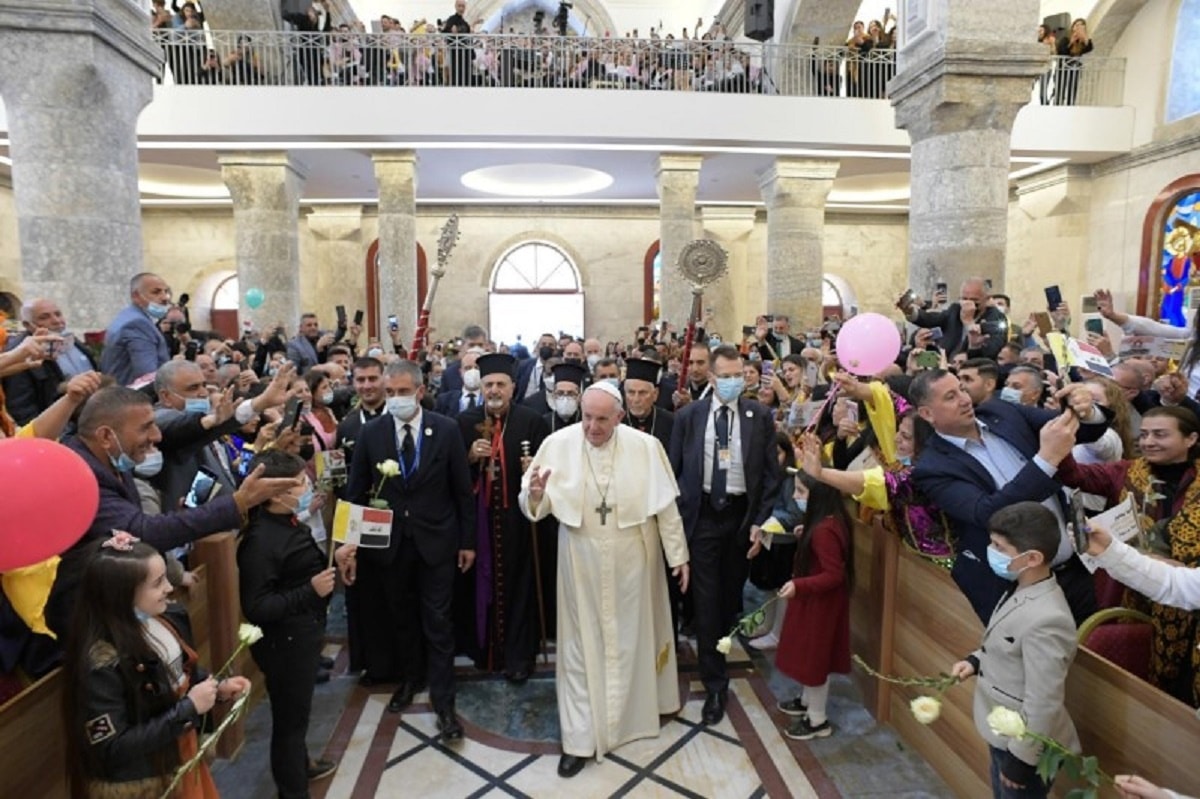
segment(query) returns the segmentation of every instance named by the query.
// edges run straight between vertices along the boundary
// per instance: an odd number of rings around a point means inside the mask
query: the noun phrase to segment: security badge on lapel
[[[85,730],[90,744],[95,745],[115,735],[115,729],[109,714],[105,714],[88,721],[85,725]]]

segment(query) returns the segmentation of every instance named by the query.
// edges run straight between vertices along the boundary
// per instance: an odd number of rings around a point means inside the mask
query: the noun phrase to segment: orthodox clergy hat
[[[635,359],[626,361],[626,367],[625,380],[640,380],[645,381],[657,386],[659,382],[661,370],[661,366],[657,363],[649,360],[641,359]]]
[[[553,367],[553,377],[556,384],[559,382],[566,382],[574,384],[582,388],[585,383],[585,377],[587,373],[584,367],[574,362],[562,362]]]
[[[511,355],[502,353],[488,353],[478,357],[476,364],[482,378],[494,374],[503,374],[515,379],[515,360]]]

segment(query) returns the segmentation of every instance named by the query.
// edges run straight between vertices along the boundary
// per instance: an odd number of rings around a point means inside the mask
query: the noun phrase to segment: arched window
[[[1200,113],[1200,74],[1196,71],[1194,50],[1196,38],[1200,33],[1200,0],[1183,0],[1179,2],[1165,115],[1165,121],[1169,123]]]
[[[643,324],[648,325],[659,319],[661,307],[661,288],[662,268],[661,245],[660,239],[651,244],[646,253],[644,262]]]
[[[211,329],[226,338],[236,339],[240,336],[238,315],[240,294],[239,281],[235,271],[221,280],[217,287],[213,290],[209,314],[209,322]],[[193,316],[193,323],[197,321]]]
[[[1165,188],[1148,210],[1143,227],[1142,253],[1137,305],[1138,313],[1177,326],[1186,326],[1188,311],[1200,307],[1200,282],[1194,273],[1200,260],[1200,174],[1193,174],[1177,180]]]
[[[561,332],[578,336],[584,331],[584,305],[579,272],[569,256],[556,246],[543,241],[526,241],[511,248],[501,256],[494,267],[490,283],[489,304],[489,330],[497,343],[513,344],[520,335],[521,341],[528,342],[542,332]]]

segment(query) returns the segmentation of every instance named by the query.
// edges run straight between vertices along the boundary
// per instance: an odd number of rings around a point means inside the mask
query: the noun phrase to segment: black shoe
[[[586,763],[586,759],[581,757],[567,754],[562,754],[557,770],[558,775],[563,778],[570,778],[576,776],[584,767]]]
[[[335,667],[335,659],[323,655],[319,657],[319,666],[324,669],[331,670]]]
[[[784,733],[789,738],[795,740],[808,740],[818,738],[829,737],[832,733],[832,728],[827,720],[818,725],[813,725],[808,718],[804,716],[796,719]]]
[[[387,706],[387,710],[392,713],[398,713],[412,704],[415,694],[414,686],[410,683],[404,682],[395,690]]]
[[[310,760],[307,767],[307,778],[309,782],[317,781],[325,778],[333,774],[338,769],[338,764],[332,761],[320,760]]]
[[[704,724],[711,726],[719,724],[724,717],[726,701],[726,691],[709,691],[702,710],[702,720]]]
[[[521,685],[528,681],[531,675],[532,669],[528,667],[525,667],[517,670],[505,673],[505,678],[510,684]]]
[[[315,676],[315,684],[322,684],[330,682],[331,675],[330,671],[319,667]]]
[[[803,701],[802,696],[798,696],[790,700],[777,702],[778,709],[785,714],[795,717],[803,716],[807,715],[807,707]]]
[[[438,712],[437,719],[437,726],[442,741],[449,743],[461,741],[464,735],[462,726],[453,710],[447,710]]]

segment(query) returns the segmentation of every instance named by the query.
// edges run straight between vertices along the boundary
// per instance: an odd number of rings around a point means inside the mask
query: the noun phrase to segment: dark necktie
[[[722,451],[727,451],[729,447],[729,408],[723,404],[719,409],[716,416],[710,499],[710,503],[715,510],[723,510],[727,504],[726,488],[727,476],[727,470],[721,468],[721,460],[720,455]]]
[[[401,455],[403,462],[403,471],[406,477],[410,477],[415,459],[415,446],[413,438],[412,428],[410,424],[403,424],[404,435]]]
[[[468,410],[474,408],[476,403],[476,395],[472,392],[468,392],[465,399],[463,410]]]

